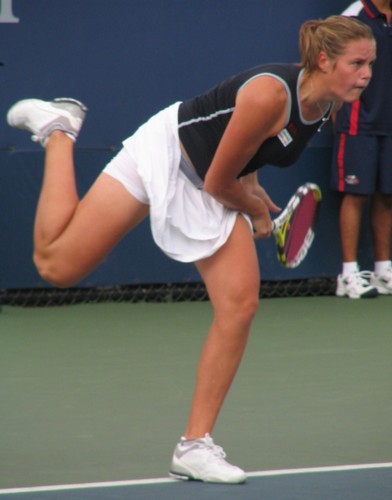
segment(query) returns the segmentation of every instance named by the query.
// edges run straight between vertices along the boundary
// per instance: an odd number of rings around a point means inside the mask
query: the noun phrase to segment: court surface
[[[392,405],[390,383],[392,376],[392,297],[358,301],[328,297],[262,299],[243,362],[214,432],[214,440],[225,447],[229,460],[247,470],[250,476],[246,485],[234,486],[176,482],[167,478],[172,451],[184,428],[191,398],[197,361],[212,315],[209,302],[153,303],[110,303],[41,308],[3,307],[0,317],[0,497],[18,500],[153,499],[231,499],[327,500],[343,499],[390,500],[392,496]]]

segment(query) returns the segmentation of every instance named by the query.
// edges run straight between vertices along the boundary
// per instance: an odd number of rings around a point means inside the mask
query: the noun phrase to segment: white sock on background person
[[[375,262],[374,271],[376,275],[381,275],[385,274],[387,270],[391,268],[391,264],[392,265],[390,260],[386,260],[388,261],[377,261]]]
[[[359,271],[359,269],[357,261],[352,261],[354,262],[343,262],[342,275],[345,276]]]

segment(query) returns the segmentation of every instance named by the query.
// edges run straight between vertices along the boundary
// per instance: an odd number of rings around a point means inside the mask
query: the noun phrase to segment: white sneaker
[[[205,482],[220,483],[242,483],[246,481],[246,475],[244,471],[238,467],[230,464],[224,459],[226,455],[222,448],[214,443],[209,434],[206,434],[204,438],[188,441],[183,437],[177,445],[174,452],[171,466],[170,475],[176,479],[189,480],[200,480]]]
[[[378,294],[377,290],[370,282],[373,274],[369,271],[359,271],[348,274],[347,276],[339,275],[337,279],[337,286],[336,295],[339,297],[343,297],[347,296],[352,299],[376,297]]]
[[[392,267],[389,267],[385,273],[381,275],[373,274],[370,282],[377,290],[379,294],[386,295],[392,294]]]
[[[7,121],[10,126],[16,128],[29,131],[33,134],[32,139],[34,142],[38,142],[44,147],[50,135],[53,131],[58,130],[65,132],[69,137],[75,141],[78,135],[84,120],[87,110],[86,106],[79,101],[69,98],[58,98],[51,101],[45,101],[37,99],[27,99],[19,101],[10,108],[7,114]]]

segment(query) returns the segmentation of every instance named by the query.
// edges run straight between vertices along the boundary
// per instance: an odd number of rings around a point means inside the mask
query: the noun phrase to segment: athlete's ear
[[[318,60],[318,67],[321,72],[326,72],[330,69],[331,65],[331,60],[324,51],[322,51],[319,53]]]

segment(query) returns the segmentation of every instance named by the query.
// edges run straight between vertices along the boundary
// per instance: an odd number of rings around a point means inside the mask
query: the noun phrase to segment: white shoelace
[[[372,276],[372,272],[368,271],[359,271],[355,273],[354,274],[356,283],[360,285],[369,286],[369,281]]]
[[[223,460],[226,456],[226,454],[221,446],[218,445],[214,443],[213,439],[208,435],[207,434],[204,438],[196,440],[197,445],[200,449],[204,449],[206,451],[212,456],[215,458]],[[191,442],[189,445],[192,446]]]

